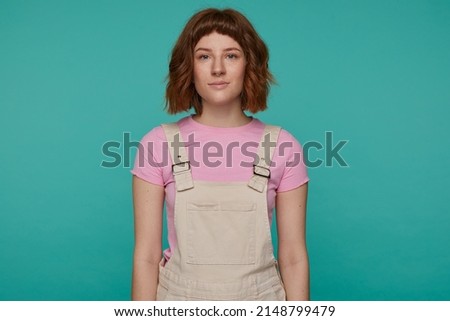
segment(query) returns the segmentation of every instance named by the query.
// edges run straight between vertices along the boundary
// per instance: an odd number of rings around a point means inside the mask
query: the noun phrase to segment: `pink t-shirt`
[[[190,161],[193,180],[204,181],[245,182],[249,181],[253,173],[253,160],[263,133],[265,124],[253,117],[250,123],[239,127],[225,128],[212,127],[201,124],[188,116],[181,119],[177,122],[180,129],[181,140],[186,143],[188,156]],[[166,207],[169,248],[164,251],[164,255],[168,261],[171,255],[171,250],[176,247],[176,236],[174,222],[175,184],[172,172],[172,163],[166,138],[162,126],[154,128],[142,138],[131,173],[148,182],[165,187]],[[267,193],[269,222],[271,222],[276,193],[295,189],[308,181],[307,169],[303,161],[303,153],[300,143],[288,132],[282,129],[279,136],[272,160],[271,175],[269,180]]]

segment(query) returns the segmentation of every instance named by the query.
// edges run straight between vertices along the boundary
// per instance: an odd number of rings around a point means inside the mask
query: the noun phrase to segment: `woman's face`
[[[230,106],[236,104],[240,104],[240,95],[243,89],[246,60],[241,46],[232,38],[228,36],[214,32],[201,38],[194,48],[194,81],[195,87],[198,93],[202,98],[202,106],[207,108],[209,106]]]

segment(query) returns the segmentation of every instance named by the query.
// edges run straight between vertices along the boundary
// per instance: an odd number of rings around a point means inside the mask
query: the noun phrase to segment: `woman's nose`
[[[212,69],[212,74],[218,76],[225,74],[225,67],[223,61],[220,59],[215,59],[213,60]]]

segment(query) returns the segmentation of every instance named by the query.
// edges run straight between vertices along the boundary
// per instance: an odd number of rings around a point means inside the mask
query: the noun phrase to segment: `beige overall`
[[[278,270],[277,263],[274,257],[268,216],[267,197],[267,185],[270,174],[269,166],[264,157],[272,158],[274,147],[266,157],[262,145],[265,135],[269,134],[271,142],[276,142],[280,128],[273,126],[266,126],[258,151],[259,163],[254,165],[254,174],[249,182],[217,182],[193,181],[187,155],[186,148],[171,148],[175,135],[179,135],[179,127],[174,123],[163,125],[169,146],[173,163],[172,169],[176,186],[174,216],[177,244],[168,262],[162,260],[160,266],[157,300],[268,300],[277,301],[286,300],[285,291]]]

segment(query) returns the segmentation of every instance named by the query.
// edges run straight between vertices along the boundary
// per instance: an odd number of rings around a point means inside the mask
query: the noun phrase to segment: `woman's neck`
[[[215,127],[235,127],[242,126],[249,123],[252,118],[246,115],[241,108],[240,104],[235,106],[230,107],[214,106],[216,107],[208,106],[203,106],[201,115],[194,115],[193,118],[196,121],[204,125]]]

